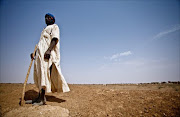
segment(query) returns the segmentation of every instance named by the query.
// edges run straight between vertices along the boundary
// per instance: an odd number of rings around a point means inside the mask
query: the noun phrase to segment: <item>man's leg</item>
[[[33,102],[31,103],[34,105],[45,105],[46,104],[46,100],[45,93],[46,87],[42,87],[41,92],[40,90],[39,97]]]
[[[44,86],[42,86],[42,88],[40,92],[39,91],[39,95],[38,98],[34,101],[31,103],[34,105],[44,105],[46,103],[46,99],[45,95],[46,87]],[[50,75],[51,77],[52,66],[50,68]]]

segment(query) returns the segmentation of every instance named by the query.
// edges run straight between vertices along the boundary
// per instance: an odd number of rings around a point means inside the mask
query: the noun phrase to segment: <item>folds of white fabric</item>
[[[67,83],[64,78],[64,77],[61,72],[60,63],[60,56],[58,57],[59,54],[55,54],[54,49],[51,53],[51,56],[49,60],[44,60],[44,54],[47,50],[49,46],[47,42],[48,41],[44,39],[40,39],[36,52],[36,54],[34,64],[34,81],[36,85],[39,89],[40,91],[43,86],[47,87],[46,88],[46,92],[66,92],[70,91],[70,90]],[[50,67],[52,66],[51,75],[50,72]],[[56,53],[58,53],[57,51]]]

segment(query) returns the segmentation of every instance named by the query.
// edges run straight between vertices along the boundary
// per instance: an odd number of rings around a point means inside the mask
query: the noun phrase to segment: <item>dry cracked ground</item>
[[[19,99],[22,93],[23,84],[4,84],[0,83],[0,116],[11,117],[33,117],[37,116],[42,117],[63,117],[67,116],[76,117],[104,117],[108,116],[113,117],[158,117],[180,117],[180,84],[143,84],[139,85],[133,84],[126,84],[92,85],[87,85],[69,84],[71,91],[67,93],[50,93],[46,94],[47,101],[47,105],[41,106],[33,106],[30,104],[26,104],[23,106],[19,106]],[[34,98],[38,96],[38,90],[34,84],[28,84],[26,87],[25,100]]]

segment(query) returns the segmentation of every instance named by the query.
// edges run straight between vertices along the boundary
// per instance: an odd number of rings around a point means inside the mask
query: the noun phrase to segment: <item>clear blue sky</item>
[[[58,24],[60,28],[61,69],[68,83],[132,83],[164,81],[180,81],[180,0],[120,0],[83,0],[51,0],[53,1],[47,0],[1,0],[0,5],[0,82],[11,83],[23,83],[30,63],[30,53],[34,51],[34,46],[38,43],[41,32],[46,25],[44,17],[46,13],[52,13],[56,18],[56,24]],[[28,82],[33,83],[33,69],[31,69],[31,73]]]

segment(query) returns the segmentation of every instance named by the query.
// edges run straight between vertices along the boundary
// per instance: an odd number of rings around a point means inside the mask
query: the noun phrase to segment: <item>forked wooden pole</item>
[[[31,59],[31,63],[30,63],[26,77],[24,84],[23,89],[21,100],[21,106],[25,105],[24,104],[24,101],[25,89],[28,79],[30,72],[33,61],[33,59]],[[33,55],[34,56],[36,51],[37,45],[36,45],[34,50]]]

